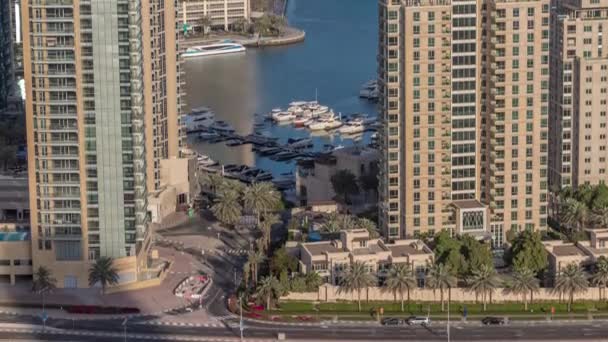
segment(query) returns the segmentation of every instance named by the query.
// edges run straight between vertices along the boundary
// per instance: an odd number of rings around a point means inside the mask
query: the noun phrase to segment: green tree
[[[217,219],[223,222],[221,223],[234,225],[238,222],[242,215],[242,207],[239,201],[239,194],[234,191],[221,191],[215,200],[215,204],[211,208],[211,210]]]
[[[8,167],[14,165],[16,162],[16,150],[17,152],[16,146],[12,146],[11,145],[7,146],[4,146],[0,147],[0,161],[3,165],[3,169],[6,171]]]
[[[464,235],[460,237],[461,244],[460,253],[466,261],[462,268],[462,273],[469,274],[475,269],[479,269],[483,266],[487,266],[489,267],[493,265],[493,257],[488,244],[485,244],[478,241],[470,235]]]
[[[117,271],[114,265],[114,259],[110,257],[100,257],[92,264],[89,270],[89,274],[88,278],[89,282],[89,286],[93,286],[100,283],[102,290],[102,294],[105,294],[107,286],[112,286],[118,284],[119,278]]]
[[[247,262],[251,268],[252,269],[251,274],[255,284],[256,283],[258,282],[258,274],[259,266],[265,259],[265,257],[261,250],[257,250],[259,251],[251,251],[248,253],[248,257]]]
[[[597,225],[602,228],[604,228],[608,227],[608,206],[597,206],[599,207],[594,207],[591,213],[591,215],[593,222]]]
[[[305,279],[306,289],[308,291],[316,291],[320,285],[321,286],[323,284],[323,280],[320,275],[316,272],[309,272],[305,275]]]
[[[241,34],[245,34],[248,33],[251,25],[248,20],[244,19],[245,18],[241,18],[236,20],[232,23],[231,27],[233,31]]]
[[[582,201],[572,198],[567,198],[563,203],[560,210],[560,217],[563,222],[570,227],[574,227],[581,232],[584,229],[585,223],[589,214],[589,210],[586,204]],[[583,194],[580,198],[586,198]]]
[[[606,297],[605,294],[606,287],[608,286],[608,259],[604,256],[600,256],[597,261],[595,265],[595,271],[591,278],[591,283],[599,288],[600,300],[602,300],[602,294],[604,294],[604,298]]]
[[[281,274],[284,270],[290,273],[296,271],[298,267],[298,259],[287,253],[285,246],[275,250],[270,262],[270,269],[272,273],[276,275]]]
[[[202,28],[203,35],[207,35],[209,32],[213,23],[212,17],[208,15],[204,15],[198,20],[197,24]]]
[[[368,172],[363,174],[359,176],[359,181],[361,189],[365,191],[366,192],[370,192],[377,193],[379,185],[379,183],[377,173]]]
[[[338,196],[342,197],[345,204],[349,204],[349,196],[359,194],[359,188],[356,181],[356,176],[349,170],[345,169],[341,169],[331,176],[330,180],[334,191]]]
[[[590,204],[589,202],[587,206],[591,209],[601,208],[608,207],[608,186],[602,183],[601,183],[594,186],[593,191],[593,198]]]
[[[434,242],[435,248],[434,250],[436,259],[436,263],[445,265],[452,271],[456,273],[463,273],[463,270],[466,270],[466,261],[461,253],[462,242],[450,236],[449,230],[443,230],[435,236]]]
[[[451,270],[449,266],[439,263],[435,263],[430,267],[429,272],[426,278],[426,286],[431,289],[432,289],[434,293],[438,290],[440,291],[441,311],[444,312],[444,293],[447,289],[448,293],[448,302],[452,301],[451,300],[451,289],[457,285],[457,278],[453,275]]]
[[[243,196],[244,207],[248,210],[250,210],[257,216],[258,224],[260,220],[260,216],[276,209],[281,200],[281,196],[272,183],[266,182],[261,182],[259,183],[255,183],[244,189]]]
[[[306,292],[307,290],[306,279],[302,276],[298,275],[298,276],[292,278],[289,283],[290,290],[293,292]]]
[[[339,289],[337,291],[350,293],[357,292],[358,310],[361,311],[361,290],[365,289],[376,284],[377,280],[375,276],[371,274],[365,264],[364,262],[356,261],[346,269]]]
[[[416,279],[411,268],[411,264],[395,264],[390,269],[387,275],[385,286],[386,291],[393,293],[394,297],[398,294],[400,295],[401,307],[401,312],[405,311],[404,304],[404,293],[407,293],[407,300],[409,305],[410,299],[410,294],[411,290],[415,289],[417,285]]]
[[[41,295],[42,299],[42,311],[45,312],[45,293],[49,292],[56,288],[56,279],[52,275],[49,269],[43,266],[39,266],[36,270],[33,275],[32,291]]]
[[[275,214],[265,214],[261,223],[260,224],[260,229],[262,230],[264,241],[265,239],[266,245],[266,250],[270,250],[271,243],[271,239],[272,227],[276,224],[280,223],[281,221],[279,215]]]
[[[367,218],[357,218],[355,224],[356,228],[359,229],[364,229],[368,231],[370,235],[371,238],[376,238],[380,236],[379,232],[378,231],[376,223],[371,220]]]
[[[533,232],[529,230],[524,230],[516,236],[512,243],[510,251],[508,254],[508,262],[512,263],[515,269],[527,269],[532,271],[537,274],[541,273],[547,268],[548,264],[547,253],[544,246],[539,232]]]
[[[202,188],[208,188],[211,193],[216,194],[218,193],[219,189],[221,189],[225,181],[224,177],[216,173],[202,173],[199,179],[199,183]]]
[[[574,294],[587,290],[588,286],[588,282],[581,268],[576,263],[571,263],[561,270],[559,273],[553,290],[561,295],[566,294],[568,295],[568,304],[567,309],[570,313],[572,304],[574,300]]]
[[[471,275],[467,281],[467,284],[470,290],[475,292],[477,296],[481,295],[482,299],[483,307],[483,311],[486,311],[488,298],[490,298],[495,289],[499,286],[499,282],[498,278],[497,273],[493,266],[484,265],[477,269],[472,269]]]
[[[516,295],[521,295],[523,299],[524,305],[524,310],[528,311],[528,293],[530,296],[530,304],[533,300],[533,294],[539,291],[539,280],[535,277],[535,273],[531,270],[526,268],[522,268],[518,269],[515,269],[515,271],[512,275],[512,279],[506,283],[505,291],[508,293],[512,293]]]
[[[266,276],[259,282],[256,288],[256,297],[265,299],[266,309],[269,310],[272,308],[271,304],[273,300],[278,299],[280,295],[282,290],[278,280],[273,276]]]

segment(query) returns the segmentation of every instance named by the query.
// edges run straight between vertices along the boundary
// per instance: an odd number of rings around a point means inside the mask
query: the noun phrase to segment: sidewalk
[[[140,311],[140,315],[160,315],[169,310],[183,307],[188,304],[185,300],[173,295],[173,290],[186,276],[197,273],[203,266],[189,254],[177,252],[168,248],[157,247],[160,256],[173,262],[168,274],[160,286],[149,288],[102,295],[99,289],[56,289],[44,296],[46,304],[67,305],[89,305],[123,307],[137,307]],[[42,297],[31,292],[30,284],[0,287],[0,310],[4,313],[38,315],[42,310]],[[70,314],[60,309],[46,309],[49,316],[57,318],[91,319],[108,318],[126,315],[102,315]],[[22,303],[40,305],[40,308],[21,308],[16,306]],[[13,307],[12,303],[18,304]]]

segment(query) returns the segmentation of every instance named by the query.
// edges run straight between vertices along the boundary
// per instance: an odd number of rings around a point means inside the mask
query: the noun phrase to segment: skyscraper
[[[146,267],[149,240],[146,194],[157,186],[156,171],[160,166],[159,160],[177,154],[181,133],[179,129],[178,64],[175,58],[175,16],[172,4],[154,0],[22,0],[25,81],[27,86],[27,109],[28,151],[33,258],[34,268],[41,265],[51,268],[61,287],[87,287],[87,267],[101,255],[115,258],[122,282],[134,281]]]
[[[15,82],[14,55],[12,15],[12,10],[11,6],[13,5],[11,1],[2,1],[0,4],[0,112],[8,106],[9,101],[9,97],[16,86]]]
[[[568,0],[556,2],[557,7],[552,18],[553,30],[551,52],[551,104],[549,128],[550,132],[550,178],[551,188],[557,190],[567,186],[577,187],[584,184],[594,184],[605,183],[608,178],[607,124],[608,98],[608,47],[608,37],[604,32],[604,28],[608,29],[608,1],[581,1]]]
[[[541,48],[546,28],[541,18],[548,17],[548,1],[517,1],[381,0],[379,4],[380,19],[379,82],[381,91],[380,116],[384,125],[380,135],[382,150],[380,178],[380,223],[385,235],[391,239],[448,229],[458,233],[469,233],[484,238],[492,237],[495,244],[500,244],[506,231],[503,227],[504,207],[498,206],[505,201],[494,195],[504,186],[498,181],[517,173],[518,162],[522,164],[520,171],[528,167],[528,157],[533,159],[531,166],[539,167],[519,183],[513,178],[514,191],[506,198],[520,200],[523,205],[516,205],[518,213],[507,219],[508,228],[532,223],[534,227],[545,227],[541,215],[541,202],[546,200],[540,189],[546,185],[546,169],[543,177],[540,166],[546,159],[546,130],[543,135],[539,124],[543,99],[541,65],[548,53]],[[510,117],[504,122],[505,85],[501,79],[512,68],[517,75],[507,85],[522,83],[522,93],[513,87],[515,98],[508,106]],[[494,135],[497,128],[501,128],[500,134],[517,137],[522,140],[514,152],[510,150],[505,155],[504,139]],[[511,15],[501,23],[494,22],[505,11],[515,7],[522,8],[522,26],[517,17]],[[495,44],[505,44],[505,35],[509,36],[509,54]],[[519,57],[518,49],[522,50],[522,67],[518,65]],[[528,71],[539,76],[530,81]],[[537,20],[536,27],[528,25],[529,20]],[[537,134],[531,141],[527,139],[528,134]],[[510,169],[505,173],[504,167],[507,163]],[[534,59],[534,64],[527,64],[529,59]]]

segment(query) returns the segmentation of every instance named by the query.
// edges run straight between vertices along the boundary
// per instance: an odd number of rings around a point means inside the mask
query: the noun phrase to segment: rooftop
[[[410,255],[419,255],[428,254],[422,249],[417,249],[412,246],[408,244],[409,245],[387,245],[386,247],[390,250],[393,257],[404,257]]]
[[[578,246],[572,245],[563,245],[559,246],[554,246],[551,252],[557,256],[563,257],[570,256],[586,256],[586,255]]]
[[[485,208],[485,207],[482,203],[477,200],[472,199],[474,200],[464,200],[456,201],[452,202],[454,206],[455,206],[461,209],[468,209],[481,208]]]
[[[320,243],[307,243],[302,245],[313,255],[321,255],[327,253],[332,253],[339,252],[342,250],[338,248],[335,245],[330,242],[324,242]]]

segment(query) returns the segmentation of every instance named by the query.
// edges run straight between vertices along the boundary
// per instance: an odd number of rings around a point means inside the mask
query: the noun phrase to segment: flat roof
[[[417,255],[428,254],[428,253],[421,249],[417,249],[413,247],[410,245],[387,245],[386,247],[390,250],[393,257],[402,257],[410,255]]]
[[[474,200],[465,200],[453,201],[452,204],[459,208],[463,209],[484,208],[486,207],[483,204],[477,200],[472,199]]]
[[[560,246],[554,246],[552,250],[552,253],[558,256],[586,256],[586,255],[578,246],[570,245],[562,245]]]
[[[305,248],[313,255],[321,255],[325,253],[331,253],[338,252],[342,251],[339,249],[334,245],[330,242],[324,242],[322,243],[307,243],[303,244],[304,248]]]

